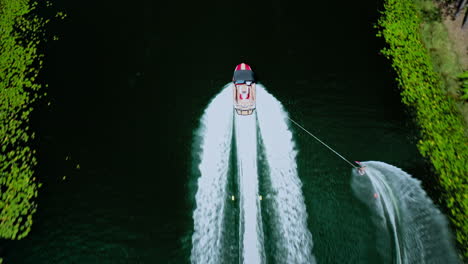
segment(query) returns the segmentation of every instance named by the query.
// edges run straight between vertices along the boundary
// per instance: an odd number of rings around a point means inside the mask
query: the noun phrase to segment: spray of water
[[[280,102],[267,92],[262,85],[257,85],[257,114],[261,137],[264,145],[265,155],[269,169],[269,179],[271,183],[271,189],[268,194],[268,199],[272,201],[275,219],[273,218],[275,243],[274,257],[277,263],[315,263],[315,259],[311,252],[313,244],[312,240],[312,236],[307,227],[307,215],[304,200],[301,189],[302,185],[297,173],[296,156],[292,134],[288,127],[287,118],[287,114],[284,110]]]
[[[225,204],[227,196],[226,191],[228,167],[229,167],[229,155],[231,147],[233,117],[232,108],[227,106],[232,105],[232,92],[227,85],[212,101],[206,109],[201,121],[201,127],[197,132],[202,140],[201,144],[200,163],[199,168],[200,174],[196,196],[196,208],[193,214],[194,226],[194,233],[192,237],[191,263],[215,264],[222,263],[222,258],[221,254],[222,246],[222,233]]]
[[[257,113],[250,116],[235,116],[235,132],[239,193],[239,239],[240,263],[265,263],[264,240],[258,189],[259,190],[257,160],[257,123],[263,143],[265,155],[269,170],[269,179],[271,186],[268,196],[274,212],[273,229],[276,234],[274,244],[274,257],[277,263],[315,263],[315,259],[311,253],[312,247],[312,237],[306,226],[307,215],[296,166],[296,153],[291,133],[287,125],[286,114],[281,105],[273,96],[266,92],[263,86],[257,84]],[[232,87],[228,84],[220,94],[215,97],[204,113],[198,133],[201,138],[201,147],[198,186],[196,197],[196,208],[193,215],[194,221],[194,233],[192,237],[192,246],[191,259],[192,263],[222,263],[223,232],[226,196],[226,188],[233,127]]]
[[[359,175],[353,169],[352,188],[356,196],[370,208],[372,217],[377,230],[377,237],[376,246],[385,263],[459,263],[453,246],[446,219],[435,206],[423,190],[419,181],[398,168],[382,162],[370,161],[362,164],[367,167],[365,175]]]
[[[259,264],[264,262],[263,237],[262,224],[260,210],[260,203],[258,197],[258,184],[257,161],[257,147],[256,124],[255,115],[247,116],[242,116],[236,115],[235,120],[235,124],[239,181],[240,199],[240,207],[241,209],[240,216],[242,243],[241,247],[243,253],[241,262],[246,263]]]

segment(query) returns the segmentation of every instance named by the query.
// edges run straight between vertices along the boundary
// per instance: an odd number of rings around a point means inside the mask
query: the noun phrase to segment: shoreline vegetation
[[[34,169],[37,164],[36,152],[31,146],[34,138],[34,134],[29,127],[29,120],[34,104],[43,94],[41,86],[36,80],[42,65],[42,56],[38,51],[38,45],[40,45],[44,26],[47,22],[33,14],[37,4],[26,0],[0,0],[0,136],[0,238],[16,240],[22,239],[30,232],[33,221],[33,215],[36,211],[37,205],[35,201],[41,184],[35,178]]]
[[[441,9],[431,0],[385,0],[383,13],[377,24],[379,32],[376,36],[383,37],[388,45],[382,52],[386,57],[392,61],[392,66],[397,74],[397,81],[401,91],[402,102],[409,107],[419,128],[419,140],[417,146],[420,152],[429,162],[438,180],[441,199],[440,203],[447,208],[447,213],[455,232],[456,239],[463,258],[468,260],[468,187],[467,183],[468,171],[468,151],[467,128],[463,115],[467,108],[466,97],[468,90],[464,90],[464,84],[459,76],[468,70],[460,64],[459,59],[453,48],[443,23]]]

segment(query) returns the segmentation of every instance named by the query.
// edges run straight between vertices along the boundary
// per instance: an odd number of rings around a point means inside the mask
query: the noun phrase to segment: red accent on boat
[[[248,65],[244,63],[240,63],[242,64],[237,65],[235,70],[237,71],[240,70],[251,70],[251,67]]]
[[[249,99],[250,97],[250,88],[249,88],[246,99]],[[245,99],[242,97],[242,93],[239,93],[239,98],[241,99]]]

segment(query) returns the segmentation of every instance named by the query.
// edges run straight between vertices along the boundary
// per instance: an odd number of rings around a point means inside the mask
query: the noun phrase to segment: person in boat
[[[234,86],[233,90],[234,104],[234,108],[237,114],[242,115],[248,115],[252,114],[256,107],[256,94],[255,77],[253,72],[250,66],[244,63],[240,63],[242,64],[237,65],[234,72],[233,79]]]

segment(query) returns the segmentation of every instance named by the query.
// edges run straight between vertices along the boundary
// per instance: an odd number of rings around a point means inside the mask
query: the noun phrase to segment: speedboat
[[[234,72],[233,79],[234,86],[233,90],[233,94],[234,102],[233,101],[234,108],[237,114],[242,115],[251,115],[256,108],[255,77],[253,72],[250,66],[244,63],[240,63],[242,64],[237,65]]]

